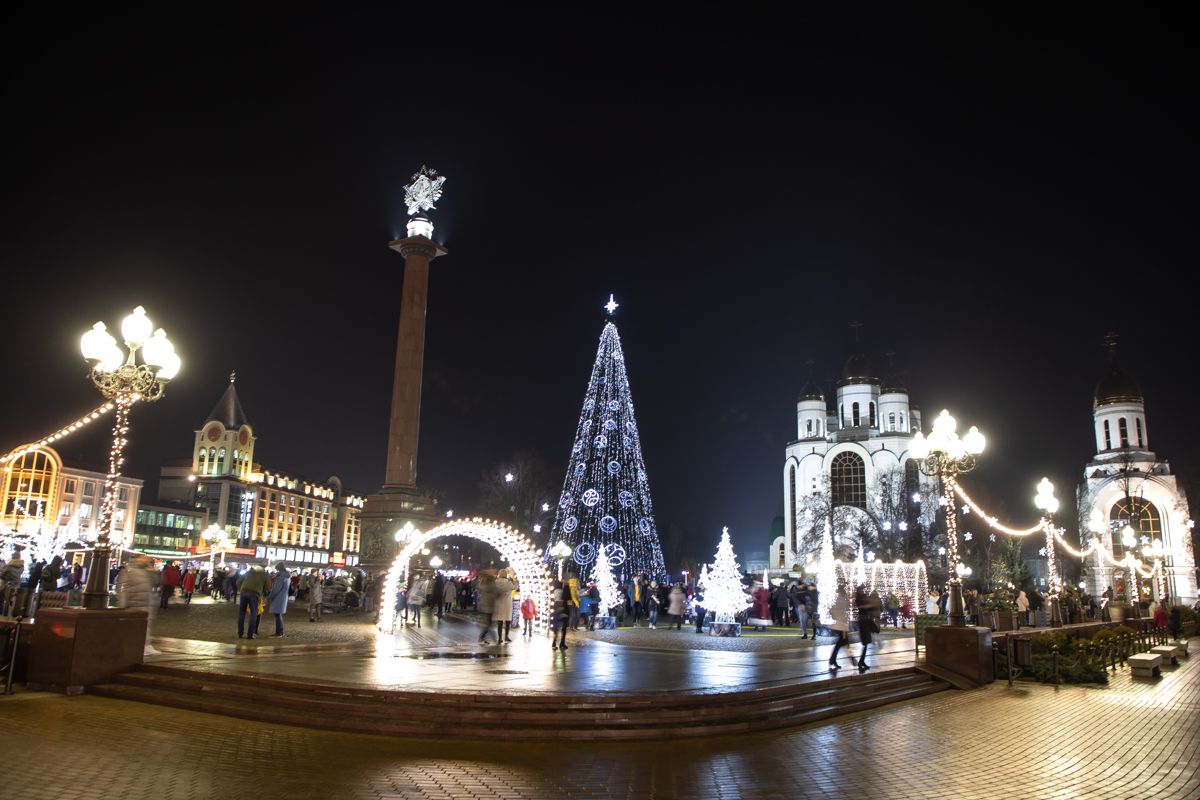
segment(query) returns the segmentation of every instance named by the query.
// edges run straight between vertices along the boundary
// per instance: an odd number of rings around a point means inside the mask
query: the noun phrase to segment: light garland
[[[36,442],[24,445],[0,457],[0,464],[14,460],[41,447],[49,445],[79,430],[92,421],[100,418],[100,416],[115,408],[114,403],[106,403],[95,410],[56,432]]]
[[[515,573],[521,592],[531,596],[539,610],[534,624],[543,634],[549,631],[551,595],[550,589],[551,573],[539,554],[533,541],[526,535],[503,523],[477,517],[448,522],[412,537],[400,551],[384,578],[384,587],[377,627],[381,632],[392,633],[395,622],[395,600],[400,580],[407,578],[409,561],[428,541],[441,536],[461,535],[480,540],[496,548]]]
[[[928,576],[924,560],[913,563],[906,563],[898,560],[890,565],[878,561],[866,562],[860,559],[847,564],[839,560],[835,562],[840,585],[851,587],[861,584],[866,586],[868,592],[882,590],[899,598],[908,600],[914,615],[922,612],[928,587]],[[854,593],[848,592],[852,599]]]
[[[833,622],[829,610],[833,605],[838,586],[830,522],[826,519],[823,533],[817,582],[818,596],[818,618],[823,622]]]
[[[996,517],[988,516],[985,511],[969,497],[956,481],[949,479],[956,494],[974,511],[984,518],[985,522],[993,528],[1010,535],[1024,537],[1045,529],[1044,521],[1029,529],[1021,530],[1012,529],[1000,524]]]
[[[604,327],[579,420],[550,541],[567,541],[580,568],[585,568],[598,558],[608,557],[610,565],[626,576],[644,572],[661,581],[668,577],[657,532],[620,339],[615,326],[610,321]]]

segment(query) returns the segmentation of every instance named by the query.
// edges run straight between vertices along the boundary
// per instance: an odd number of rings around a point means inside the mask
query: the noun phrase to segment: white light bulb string
[[[37,449],[51,444],[82,428],[92,421],[99,419],[102,415],[107,413],[115,408],[114,403],[106,403],[72,423],[51,434],[35,442],[20,446],[7,454],[0,457],[0,464],[9,462]]]

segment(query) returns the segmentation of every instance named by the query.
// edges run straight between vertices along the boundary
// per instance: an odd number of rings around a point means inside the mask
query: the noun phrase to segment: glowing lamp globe
[[[83,335],[80,343],[82,355],[86,360],[99,362],[103,360],[108,351],[116,345],[115,339],[106,332],[106,325],[102,322],[97,322],[94,327]]]
[[[985,437],[978,431],[977,427],[972,426],[967,435],[962,439],[967,453],[973,455],[977,455],[983,452],[986,442]]]
[[[954,433],[956,429],[956,421],[945,408],[934,422],[932,430],[936,433],[942,433],[947,436]]]
[[[1122,531],[1122,544],[1128,548],[1136,547],[1137,541],[1132,527],[1127,525]]]
[[[122,334],[126,344],[133,348],[139,347],[151,337],[152,325],[142,306],[138,306],[131,315],[127,316],[122,323]]]
[[[918,432],[910,445],[909,453],[914,459],[922,460],[928,457],[930,452],[930,446],[928,441],[922,433]]]
[[[167,338],[164,331],[161,327],[143,344],[142,353],[146,365],[162,367],[168,363],[169,358],[174,352],[174,347]]]
[[[950,436],[945,451],[950,458],[954,460],[960,460],[965,456],[967,451],[963,442],[956,436]]]
[[[1053,495],[1053,485],[1044,477],[1037,487],[1037,494],[1034,500],[1035,506],[1049,514],[1055,513],[1059,507],[1059,503]]]
[[[172,352],[165,357],[165,362],[158,371],[155,376],[164,382],[174,378],[178,372],[181,366],[181,361],[178,355]]]

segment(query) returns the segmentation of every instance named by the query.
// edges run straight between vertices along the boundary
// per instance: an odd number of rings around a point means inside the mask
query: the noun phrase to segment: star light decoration
[[[435,170],[422,166],[421,170],[412,176],[412,183],[404,187],[405,191],[404,201],[408,208],[408,215],[412,216],[418,212],[437,208],[434,204],[443,194],[442,186],[446,180],[445,176],[438,176]]]
[[[971,541],[972,539],[972,533],[968,532],[967,531],[964,535],[964,539],[967,541]]]
[[[996,538],[995,534],[989,534],[990,540],[991,542],[995,542]]]
[[[607,312],[610,316],[614,314],[616,309],[621,305],[615,302],[613,294],[610,293],[610,299],[604,306]]]

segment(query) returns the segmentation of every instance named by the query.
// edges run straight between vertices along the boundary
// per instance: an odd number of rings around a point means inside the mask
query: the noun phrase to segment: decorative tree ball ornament
[[[614,412],[619,409],[620,405],[619,401],[614,399],[615,400],[611,400],[606,404],[609,410]]]
[[[595,405],[595,399],[590,398],[584,402],[584,410],[590,410],[594,409]]]
[[[579,565],[586,565],[596,558],[596,554],[594,546],[587,541],[579,543],[573,552],[573,558]]]
[[[574,516],[570,516],[564,521],[563,530],[568,533],[573,532],[578,527],[578,519]]]
[[[632,492],[626,491],[621,491],[618,495],[618,500],[621,506],[627,508],[631,507],[633,505],[635,498]]]
[[[590,429],[592,423],[592,419],[585,419],[582,424],[582,428],[585,432]]]
[[[603,423],[603,429],[611,432],[617,428],[617,423],[611,419],[606,419]]]
[[[600,519],[599,525],[602,532],[606,534],[612,534],[617,528],[618,523],[616,519],[610,515],[607,515]]]
[[[582,447],[581,443],[577,441],[573,444],[572,453],[577,455],[581,451]]]
[[[578,476],[583,474],[586,470],[586,463],[581,462],[575,466],[574,474]]]
[[[604,546],[603,550],[605,558],[609,565],[614,567],[623,564],[627,558],[625,550],[620,544],[609,544]]]
[[[652,526],[647,518],[644,517],[639,520],[638,527],[643,535],[649,535],[652,531]]]
[[[615,460],[611,461],[607,464],[607,469],[609,473],[615,475],[621,471],[621,464]]]
[[[608,443],[607,437],[602,434],[595,437],[594,446],[598,449],[602,449],[606,447]]]
[[[626,450],[634,448],[634,443],[632,439],[628,437],[624,437],[622,440],[622,445]]]
[[[591,507],[595,506],[600,501],[600,496],[598,491],[594,489],[587,489],[582,496],[582,501],[586,506]]]
[[[636,433],[636,426],[633,420],[631,419],[626,422],[626,426],[628,430],[632,433]]]
[[[572,505],[572,495],[568,492],[564,492],[561,497],[560,502],[560,506],[564,507],[568,507]]]

